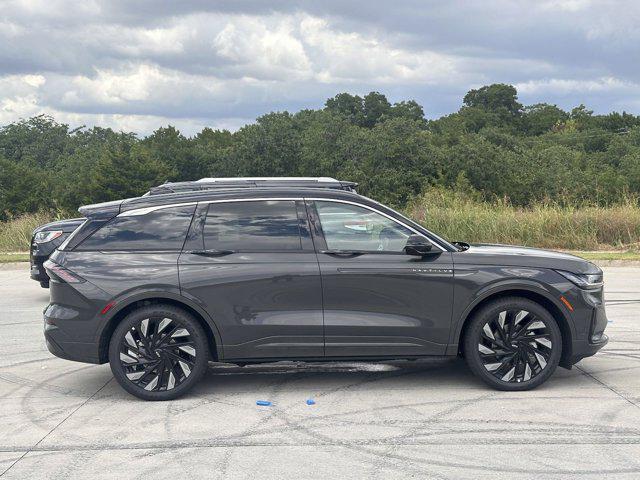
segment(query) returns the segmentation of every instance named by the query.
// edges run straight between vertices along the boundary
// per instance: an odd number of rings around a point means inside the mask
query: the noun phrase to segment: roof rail
[[[284,182],[298,182],[302,181],[309,182],[340,182],[332,177],[211,177],[209,178],[204,178],[194,181],[197,183],[234,182],[269,182],[273,181]]]
[[[272,187],[293,187],[324,188],[337,189],[349,191],[355,191],[356,183],[340,181],[329,177],[231,177],[227,178],[204,178],[195,181],[177,182],[167,182],[161,185],[151,188],[147,195],[153,195],[227,188],[253,188],[260,187],[265,188]]]

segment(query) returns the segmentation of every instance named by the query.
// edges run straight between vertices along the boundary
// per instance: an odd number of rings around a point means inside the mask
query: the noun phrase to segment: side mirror
[[[407,255],[418,256],[424,256],[430,254],[432,250],[432,244],[429,239],[423,236],[419,235],[411,235],[407,240],[404,250]]]

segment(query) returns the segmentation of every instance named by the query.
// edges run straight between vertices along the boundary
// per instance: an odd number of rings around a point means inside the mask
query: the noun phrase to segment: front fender
[[[562,315],[573,339],[575,334],[575,324],[570,311],[560,301],[561,292],[553,290],[547,282],[542,282],[532,278],[523,278],[515,277],[496,280],[479,288],[473,288],[471,282],[456,282],[454,298],[455,298],[455,305],[452,312],[452,325],[447,354],[457,354],[458,346],[458,341],[464,325],[472,313],[477,307],[493,298],[509,295],[527,294],[534,297],[541,297],[552,305]],[[542,270],[530,270],[533,273],[543,275],[547,274]],[[457,310],[455,306],[461,306]]]

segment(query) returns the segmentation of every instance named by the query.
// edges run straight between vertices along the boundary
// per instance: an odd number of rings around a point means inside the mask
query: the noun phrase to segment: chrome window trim
[[[141,216],[162,209],[177,207],[195,205],[199,202],[188,202],[186,203],[179,203],[173,204],[159,205],[130,210],[119,213],[117,216],[118,217]]]
[[[201,204],[229,203],[234,202],[269,201],[323,201],[348,204],[360,207],[374,212],[406,228],[416,234],[421,235],[425,234],[391,216],[370,206],[357,202],[340,199],[316,197],[302,197],[297,196],[293,197],[262,197],[240,198],[233,198],[214,200],[205,200],[197,202],[191,202],[160,205],[135,209],[123,212],[116,217],[138,216],[147,214],[162,209],[168,208]],[[433,244],[443,252],[449,251],[434,239],[430,238]]]
[[[340,199],[324,198],[310,198],[306,197],[305,200],[316,201],[325,201],[338,203],[342,203],[354,205],[359,207],[367,209],[381,215],[398,224],[419,235],[424,236],[423,233],[418,231],[414,228],[400,221],[393,217],[370,206],[361,203],[345,200]],[[433,241],[431,238],[430,241],[443,252],[448,251],[442,247],[439,243]]]

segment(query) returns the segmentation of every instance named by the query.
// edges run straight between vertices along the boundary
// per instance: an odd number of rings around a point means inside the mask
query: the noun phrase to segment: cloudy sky
[[[342,91],[361,94],[377,89],[393,101],[413,98],[423,105],[429,119],[457,110],[465,93],[471,88],[495,82],[514,83],[523,103],[551,102],[567,109],[582,103],[599,113],[614,110],[640,113],[640,1],[553,0],[508,0],[447,1],[411,0],[378,1],[316,0],[291,2],[276,0],[81,0],[0,0],[0,125],[43,112],[72,125],[102,125],[146,134],[162,125],[173,124],[189,135],[206,126],[235,129],[269,111],[320,107],[326,98]]]

